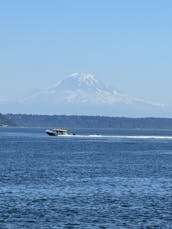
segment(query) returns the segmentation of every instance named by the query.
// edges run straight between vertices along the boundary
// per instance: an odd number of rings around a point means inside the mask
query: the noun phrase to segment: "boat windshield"
[[[53,129],[57,134],[62,135],[67,134],[67,130],[63,129],[55,128]]]

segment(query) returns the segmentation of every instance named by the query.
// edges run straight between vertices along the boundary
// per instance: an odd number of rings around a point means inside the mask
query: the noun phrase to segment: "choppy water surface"
[[[165,131],[115,130],[111,129],[107,130],[74,130],[81,136],[65,137],[50,137],[45,134],[43,129],[29,129],[23,128],[19,129],[1,128],[0,131],[0,228],[90,228],[88,229],[100,228],[171,228],[172,198],[172,131]]]

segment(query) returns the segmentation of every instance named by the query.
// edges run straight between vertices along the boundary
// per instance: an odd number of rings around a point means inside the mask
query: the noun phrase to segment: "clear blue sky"
[[[128,94],[141,97],[158,102],[172,104],[172,6],[172,0],[14,0],[0,0],[0,99],[7,99],[16,98],[27,94],[35,89],[47,87],[71,73],[76,72],[88,72],[93,73],[101,80]]]

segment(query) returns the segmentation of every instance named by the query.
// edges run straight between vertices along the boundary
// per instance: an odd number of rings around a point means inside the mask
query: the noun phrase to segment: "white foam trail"
[[[118,138],[124,138],[139,139],[172,139],[172,136],[115,136]]]
[[[109,138],[124,139],[171,139],[172,141],[172,136],[153,136],[155,135],[148,136],[144,135],[146,136],[138,136],[122,135],[62,135],[57,137],[72,137],[77,138],[75,137],[84,138]]]

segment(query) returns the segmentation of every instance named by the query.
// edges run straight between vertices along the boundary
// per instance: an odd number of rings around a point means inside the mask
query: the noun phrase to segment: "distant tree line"
[[[10,119],[9,119],[7,115],[4,115],[0,113],[0,126],[16,126],[15,121],[13,121]]]
[[[132,129],[172,129],[172,119],[170,118],[138,118],[116,117],[94,116],[65,115],[41,115],[21,114],[6,114],[8,115],[3,115],[12,125],[16,125],[22,127],[52,127],[75,128],[111,128]]]

